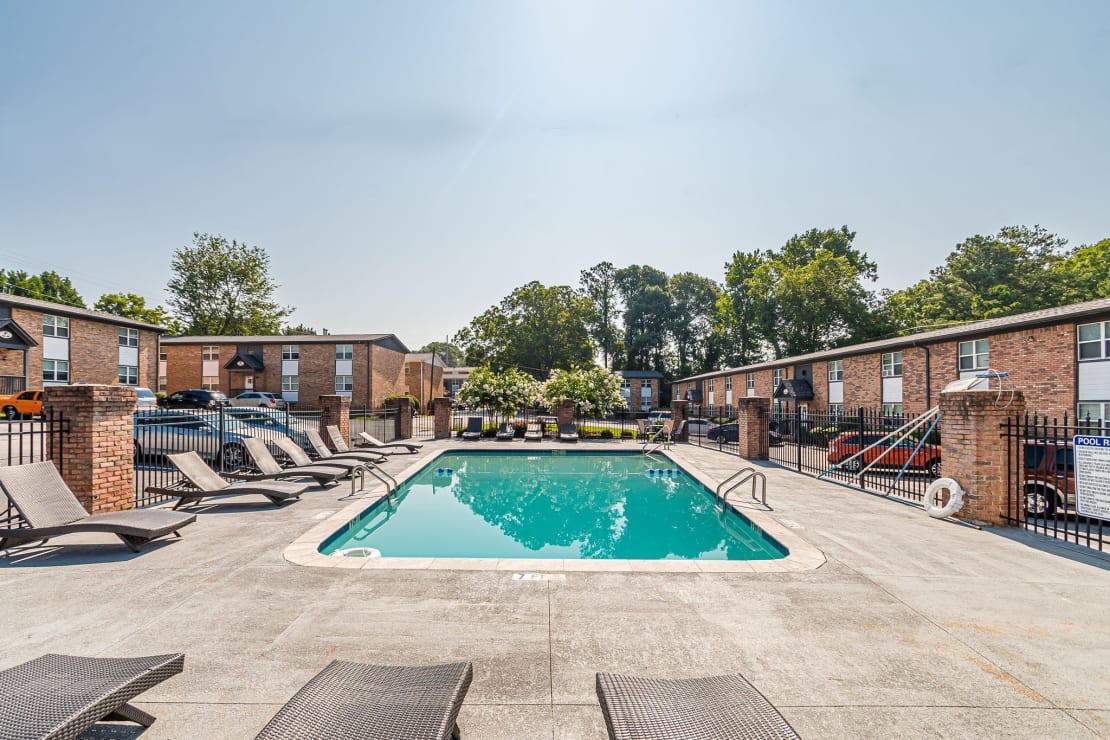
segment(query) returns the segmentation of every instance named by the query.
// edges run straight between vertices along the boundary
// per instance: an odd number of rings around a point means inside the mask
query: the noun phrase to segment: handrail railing
[[[715,504],[720,505],[726,500],[729,493],[750,480],[752,484],[751,498],[756,499],[757,482],[761,484],[760,490],[761,494],[760,499],[762,505],[766,506],[766,478],[764,474],[751,467],[747,467],[736,472],[718,485],[715,494]],[[737,478],[738,480],[722,492],[722,488]]]

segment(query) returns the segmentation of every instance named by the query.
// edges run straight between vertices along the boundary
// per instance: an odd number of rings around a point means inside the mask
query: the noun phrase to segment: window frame
[[[1077,325],[1076,330],[1076,337],[1077,343],[1076,354],[1078,362],[1089,362],[1110,359],[1110,320]],[[1081,340],[1081,333],[1083,329],[1092,326],[1099,327],[1099,336],[1089,340]],[[1090,357],[1083,357],[1083,349],[1085,345],[1094,345],[1098,350],[1098,354]]]
[[[831,420],[838,420],[843,417],[844,411],[844,404],[842,403],[828,403],[828,413]]]
[[[295,375],[281,375],[281,382],[282,392],[299,392],[299,375],[293,374]]]
[[[786,379],[784,369],[780,368],[774,368],[772,370],[773,390],[777,390],[778,387],[782,385],[782,382]]]
[[[335,377],[335,393],[349,392],[353,392],[353,375],[337,375]],[[347,382],[341,387],[341,379],[346,378]]]
[[[881,363],[882,367],[881,374],[883,378],[903,377],[903,351],[895,351],[882,354]],[[890,361],[888,364],[888,357]]]
[[[989,342],[989,338],[960,341],[957,348],[958,356],[958,371],[962,373],[967,372],[980,371],[989,369],[989,357],[990,353]],[[974,366],[970,367],[964,367],[964,358],[970,358]],[[986,351],[980,352],[978,346],[981,342],[986,345]],[[969,347],[971,351],[969,354],[964,352],[965,347]],[[983,361],[982,365],[978,364]]]
[[[64,360],[44,359],[42,367],[43,383],[69,383],[71,371],[69,360]],[[48,363],[51,369],[51,376],[48,377],[47,372]],[[64,366],[64,370],[59,374],[59,366]]]
[[[118,380],[120,385],[129,386],[139,386],[139,366],[118,365]],[[133,375],[133,382],[131,379]]]
[[[335,347],[335,361],[353,361],[353,344],[337,344]],[[340,353],[345,348],[347,352]]]
[[[299,344],[282,344],[281,349],[282,361],[299,361]]]
[[[137,348],[139,345],[139,337],[138,330],[132,328],[120,327],[117,334],[118,342],[118,346],[123,347],[132,347]]]
[[[44,337],[66,338],[70,337],[69,317],[58,316],[49,314],[43,314],[42,319],[43,323],[42,328]],[[49,325],[51,331],[46,331]]]
[[[201,383],[201,389],[206,390],[219,390],[219,375],[213,376],[202,376]]]
[[[843,359],[838,360],[829,360],[827,363],[828,382],[843,382],[844,371],[843,366]]]
[[[219,361],[219,345],[201,345],[201,357],[202,361]]]
[[[732,376],[726,376],[725,381],[725,391],[728,392],[732,390]]]
[[[751,390],[755,389],[755,371],[748,371],[746,379],[746,389]]]
[[[882,411],[881,416],[885,418],[890,417],[904,417],[904,404],[901,402],[884,402],[882,405]]]

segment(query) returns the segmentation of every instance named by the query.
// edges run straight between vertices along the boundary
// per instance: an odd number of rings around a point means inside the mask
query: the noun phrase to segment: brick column
[[[1009,495],[1020,495],[1007,489],[1007,471],[1018,470],[1023,445],[1014,443],[1007,455],[1007,442],[1000,428],[1007,418],[1023,414],[1026,407],[1022,391],[1015,391],[1013,401],[1005,408],[999,408],[997,391],[987,390],[965,390],[940,393],[940,400],[943,459],[942,475],[955,480],[965,492],[965,502],[957,518],[999,526],[1009,526],[1004,515],[1021,504],[1009,505]]]
[[[688,420],[688,416],[689,402],[685,400],[672,400],[671,405],[671,411],[674,428],[677,429],[680,422]],[[676,436],[675,441],[683,442],[688,441],[689,431],[688,429],[683,432],[681,436]]]
[[[350,443],[350,415],[351,397],[339,395],[320,395],[319,399],[320,409],[319,432],[325,443],[331,446],[330,438],[325,427],[335,425],[339,427],[340,433],[345,442]]]
[[[556,410],[557,425],[571,424],[575,424],[575,407],[574,402],[568,399],[563,399],[559,404]]]
[[[137,398],[134,389],[126,386],[86,384],[45,388],[44,406],[47,411],[62,415],[68,423],[69,434],[63,436],[61,450],[54,450],[54,460],[67,484],[89,513],[96,514],[133,508],[135,499],[133,414]]]
[[[402,396],[397,399],[397,415],[395,419],[395,433],[397,439],[410,439],[412,436],[412,421],[413,417],[412,404],[411,400],[406,396]]]
[[[745,396],[736,400],[738,423],[738,455],[744,459],[766,460],[769,455],[769,438],[771,411],[771,399],[766,397],[749,397]]]
[[[445,439],[451,437],[451,399],[446,397],[435,398],[433,403],[434,411],[434,439]]]

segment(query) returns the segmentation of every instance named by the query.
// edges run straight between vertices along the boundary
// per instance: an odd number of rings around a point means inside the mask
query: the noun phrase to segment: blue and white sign
[[[1080,515],[1110,520],[1110,437],[1077,435],[1073,438],[1076,486],[1076,509]]]

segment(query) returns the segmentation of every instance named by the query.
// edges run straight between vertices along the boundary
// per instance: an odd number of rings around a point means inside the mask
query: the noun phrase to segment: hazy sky
[[[963,238],[1014,223],[1041,224],[1079,245],[1110,236],[1110,4],[1104,0],[1022,3],[910,2],[519,2],[32,2],[0,0],[0,267],[68,274],[90,304],[105,292],[136,292],[163,304],[171,254],[202,230],[266,247],[283,303],[297,306],[292,320],[337,332],[394,332],[412,348],[451,333],[524,282],[576,284],[579,271],[600,262],[651,264],[670,273],[691,270],[720,281],[733,251],[777,247],[799,230],[847,224],[879,266],[879,287],[901,288],[924,276]]]

